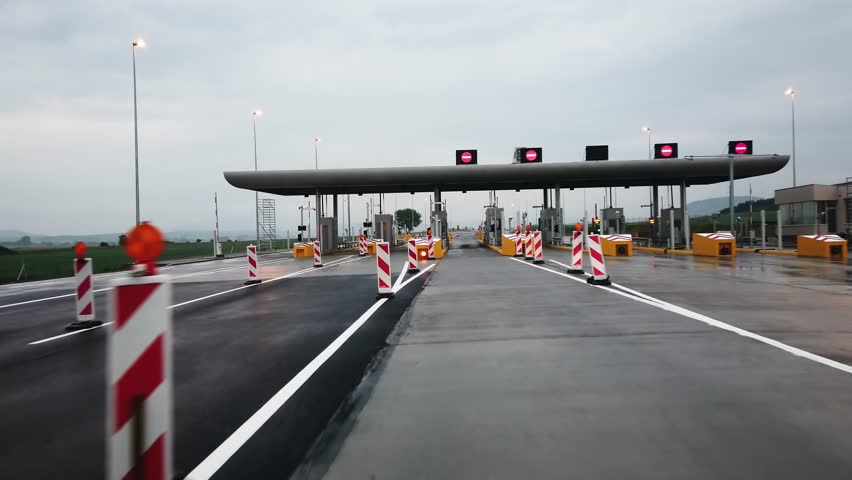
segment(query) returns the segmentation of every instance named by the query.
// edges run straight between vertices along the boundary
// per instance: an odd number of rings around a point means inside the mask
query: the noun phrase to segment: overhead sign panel
[[[738,155],[753,155],[753,140],[735,140],[728,143],[728,153]]]
[[[654,158],[657,159],[678,158],[678,143],[660,143],[654,145]]]
[[[467,149],[465,150],[456,150],[456,165],[473,165],[477,164],[477,150],[473,149]]]
[[[542,147],[519,147],[515,149],[513,163],[542,163]]]
[[[595,161],[608,160],[608,145],[596,145],[592,146],[585,146],[585,161]]]

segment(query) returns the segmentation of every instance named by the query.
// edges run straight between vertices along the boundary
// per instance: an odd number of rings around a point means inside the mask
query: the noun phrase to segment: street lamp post
[[[256,110],[252,113],[253,133],[254,155],[254,162],[255,172],[258,171],[257,148],[256,127],[256,119],[262,116],[263,112],[260,110]],[[260,249],[260,242],[259,211],[258,207],[259,199],[259,192],[256,191],[255,207],[256,217],[256,244],[258,249]]]
[[[791,100],[791,116],[792,138],[792,157],[793,179],[793,186],[796,187],[797,185],[796,170],[796,154],[795,131],[795,91],[792,86],[785,90],[785,95],[789,96]]]
[[[649,194],[650,198],[649,207],[650,213],[649,218],[655,218],[654,210],[655,212],[654,205],[655,200],[654,197],[654,187],[649,185]],[[642,129],[643,132],[647,133],[648,147],[648,159],[651,160],[652,159],[651,138],[651,128],[647,126],[643,126]],[[653,237],[653,225],[651,228],[650,236]]]
[[[136,225],[140,224],[140,205],[139,182],[139,161],[138,138],[137,96],[136,75],[136,48],[144,48],[146,44],[142,38],[139,38],[132,43],[132,59],[133,81],[133,97],[134,119],[134,137],[135,159],[135,209]]]

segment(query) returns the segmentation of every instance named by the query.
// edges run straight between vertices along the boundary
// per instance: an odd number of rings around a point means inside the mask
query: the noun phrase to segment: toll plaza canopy
[[[322,194],[392,193],[411,192],[498,190],[555,188],[576,188],[679,185],[684,182],[688,185],[712,184],[729,180],[729,164],[733,161],[735,178],[740,179],[769,174],[780,170],[789,162],[789,155],[726,155],[711,157],[691,157],[655,160],[589,161],[565,163],[544,163],[489,165],[462,165],[380,168],[303,170],[241,171],[224,172],[225,179],[235,187],[286,196]]]

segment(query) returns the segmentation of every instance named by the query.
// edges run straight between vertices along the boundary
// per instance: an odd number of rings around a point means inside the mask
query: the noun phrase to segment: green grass
[[[73,250],[69,247],[56,249],[20,249],[11,254],[0,255],[0,283],[15,282],[23,264],[25,269],[21,279],[30,281],[72,276],[73,268],[72,263],[75,256]],[[93,259],[94,273],[112,272],[126,269],[132,261],[126,256],[123,248],[118,246],[102,247],[89,246],[86,256]],[[212,246],[209,241],[199,243],[167,243],[159,262],[184,258],[212,256]],[[246,245],[254,242],[244,241],[222,243],[224,254],[239,253],[245,252]]]

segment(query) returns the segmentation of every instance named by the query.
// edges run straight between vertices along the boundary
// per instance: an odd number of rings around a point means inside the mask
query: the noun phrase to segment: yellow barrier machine
[[[313,258],[314,254],[314,249],[312,243],[294,243],[293,254],[294,258]]]
[[[730,232],[716,232],[714,233],[697,233],[692,235],[693,249],[693,254],[697,256],[704,256],[721,257],[725,256],[736,257],[736,240],[734,235]]]
[[[628,234],[614,234],[610,235],[605,235],[601,237],[601,243],[603,255],[608,256],[633,256],[633,250],[632,235]]]
[[[830,258],[844,259],[848,258],[848,245],[847,241],[837,235],[828,234],[826,235],[799,235],[797,238],[797,248],[799,256]]]

